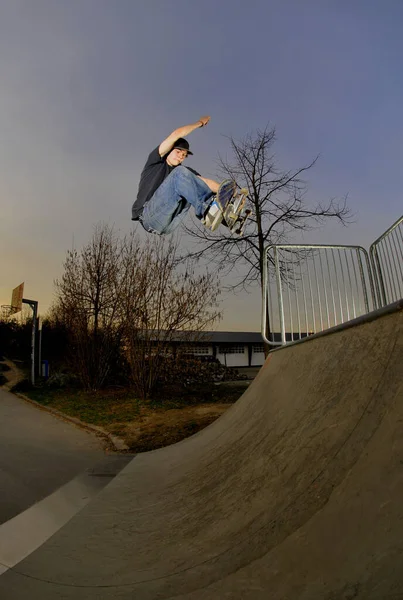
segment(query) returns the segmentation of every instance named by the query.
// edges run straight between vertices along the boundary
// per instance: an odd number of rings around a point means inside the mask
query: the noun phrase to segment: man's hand
[[[208,121],[209,122],[211,117],[209,116],[204,116],[199,119],[199,121],[203,124],[200,126],[204,127],[203,126],[207,125]]]

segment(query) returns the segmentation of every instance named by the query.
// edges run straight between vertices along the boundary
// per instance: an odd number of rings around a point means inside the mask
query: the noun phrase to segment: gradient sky
[[[208,127],[196,131],[188,138],[195,155],[186,162],[208,177],[215,177],[217,152],[225,153],[228,147],[227,135],[239,137],[268,123],[276,126],[278,139],[275,149],[281,167],[298,168],[320,153],[320,160],[309,174],[309,198],[314,201],[347,194],[357,221],[346,229],[332,223],[300,239],[307,243],[343,243],[367,246],[403,214],[400,171],[403,160],[403,2],[399,0],[221,0],[147,0],[0,0],[0,304],[10,304],[12,289],[25,280],[25,297],[38,300],[42,315],[53,300],[53,280],[61,275],[66,250],[89,242],[95,222],[106,221],[124,233],[141,226],[130,221],[130,209],[137,190],[139,175],[149,152],[176,127],[196,121],[202,114],[212,115]],[[260,330],[260,297],[256,292],[227,297],[219,330]]]

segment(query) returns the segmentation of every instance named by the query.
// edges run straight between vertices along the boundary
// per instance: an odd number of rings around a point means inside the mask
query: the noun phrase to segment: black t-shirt
[[[138,220],[143,210],[144,205],[152,196],[165,179],[175,167],[173,166],[169,166],[166,161],[168,154],[161,157],[159,154],[159,147],[156,147],[150,154],[141,174],[137,197],[132,207],[132,220]],[[196,175],[200,175],[194,169],[188,169]]]

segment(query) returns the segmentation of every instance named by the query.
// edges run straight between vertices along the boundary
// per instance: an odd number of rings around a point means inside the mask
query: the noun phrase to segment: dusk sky
[[[347,229],[333,223],[293,241],[354,244],[367,247],[403,213],[400,175],[403,161],[403,2],[399,0],[205,0],[201,2],[187,0],[0,0],[0,304],[10,304],[12,288],[25,281],[25,297],[39,301],[39,312],[44,314],[53,300],[53,280],[60,276],[66,251],[74,245],[79,248],[90,240],[95,223],[102,221],[112,224],[123,233],[142,226],[130,220],[131,205],[136,195],[140,173],[149,152],[175,128],[196,121],[201,115],[212,115],[209,125],[188,136],[194,156],[186,162],[207,177],[215,177],[217,154],[228,152],[228,134],[238,138],[269,123],[277,128],[276,156],[282,169],[301,167],[320,154],[316,167],[308,173],[309,191],[306,199],[313,202],[346,195],[356,220]],[[260,327],[260,295],[256,292],[226,297],[220,330],[258,331]]]

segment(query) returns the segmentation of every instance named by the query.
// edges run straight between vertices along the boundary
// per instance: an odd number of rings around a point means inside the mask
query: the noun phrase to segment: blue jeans
[[[195,210],[195,214],[198,219],[202,219],[209,207],[212,200],[213,192],[203,181],[188,169],[182,166],[178,166],[172,171],[155,192],[151,198],[145,205],[140,220],[146,231],[162,235],[170,233],[182,222],[192,205]]]

